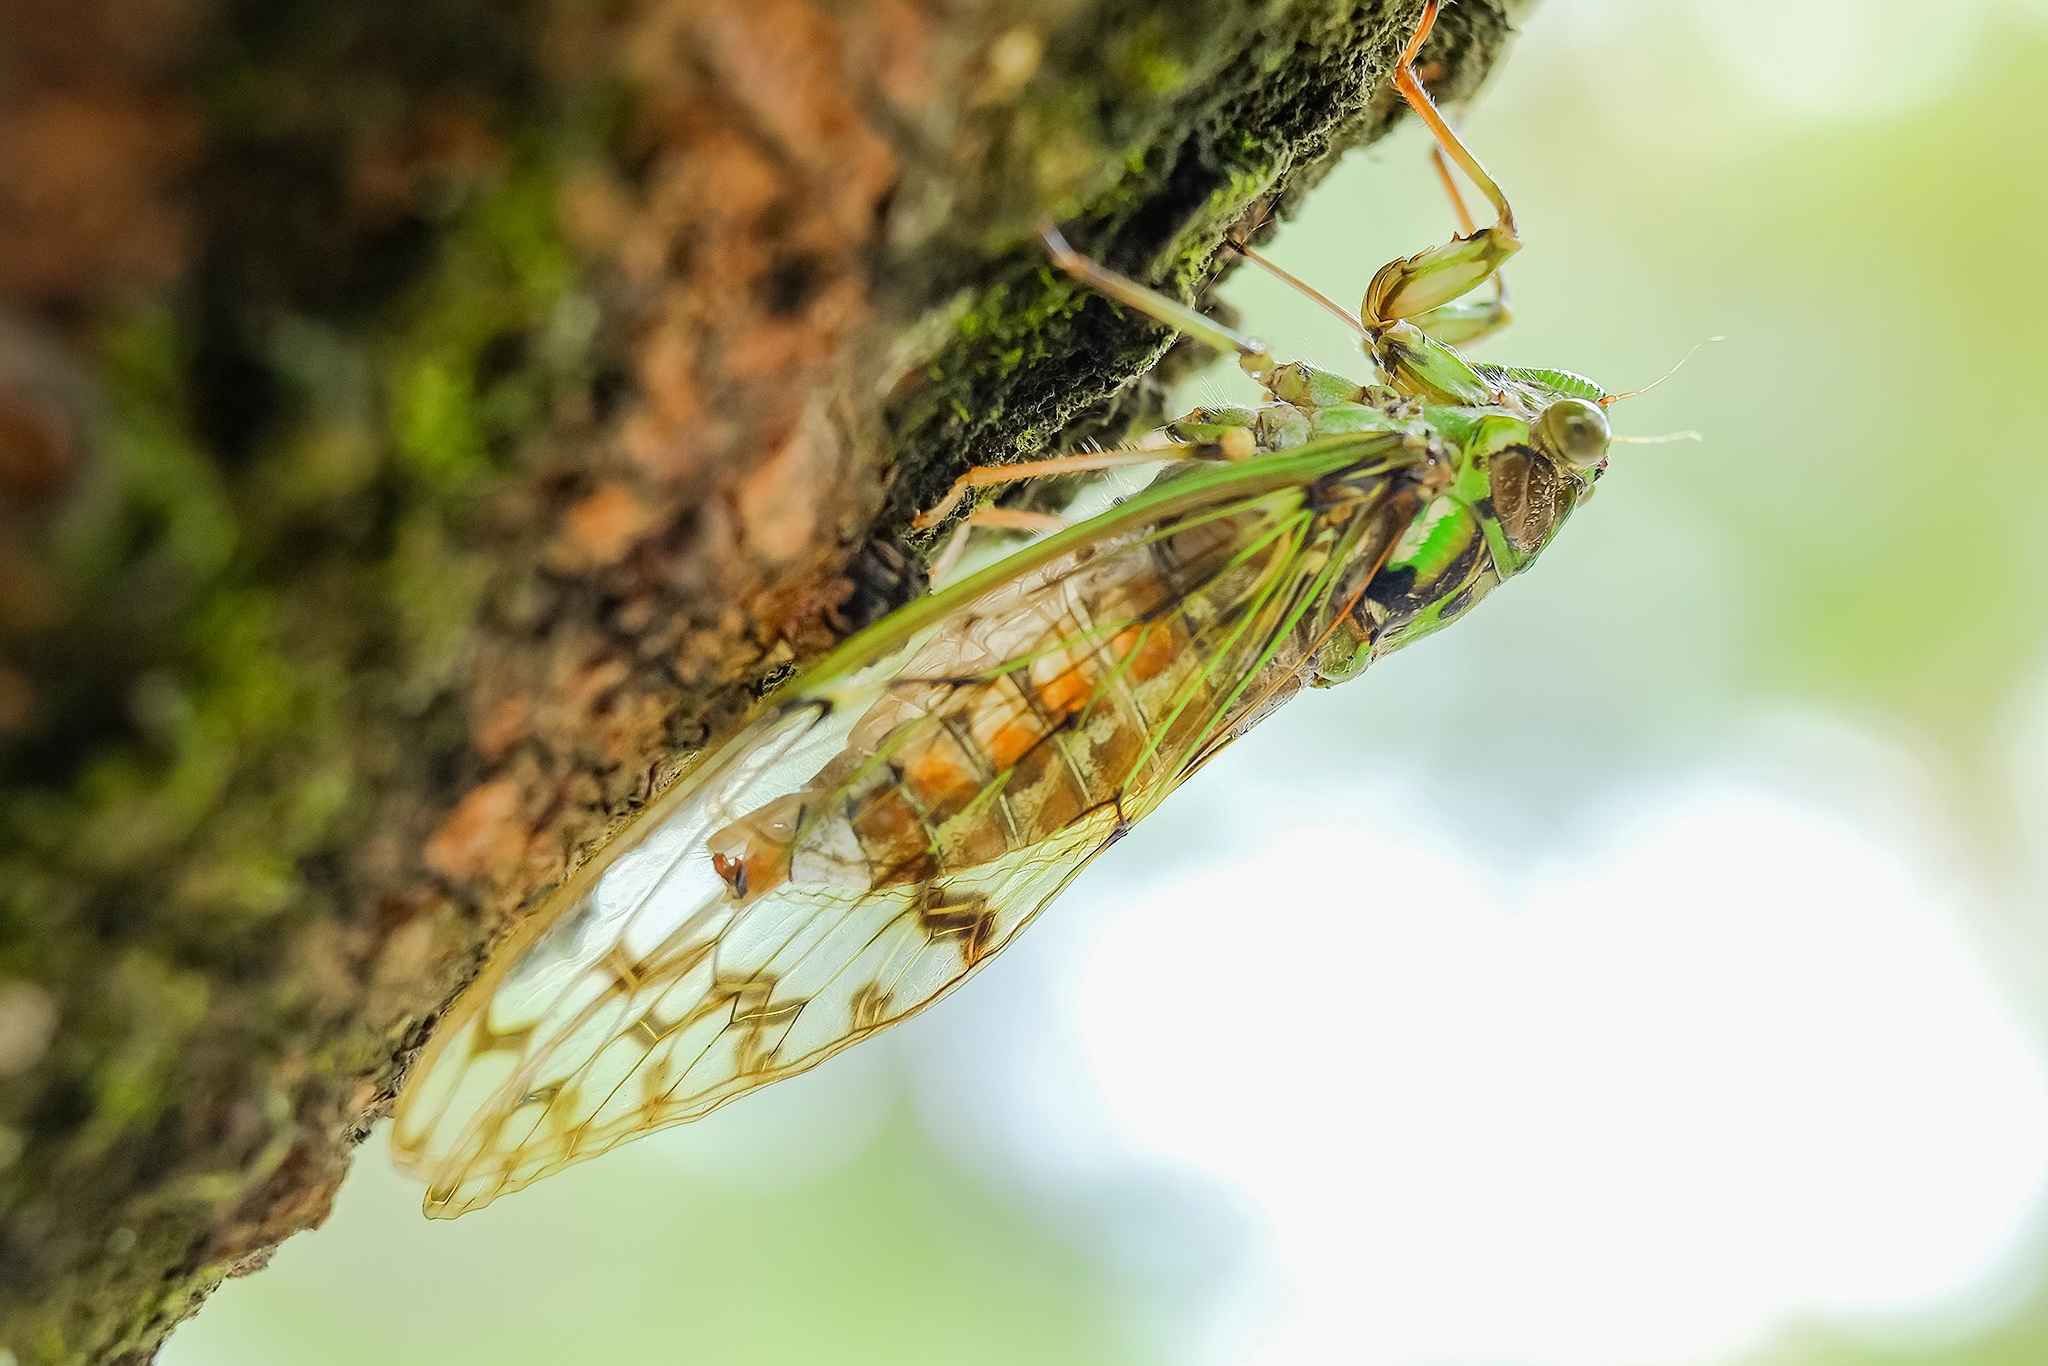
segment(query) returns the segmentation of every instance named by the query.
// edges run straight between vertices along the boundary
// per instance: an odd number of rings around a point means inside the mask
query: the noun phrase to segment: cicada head
[[[1582,499],[1605,469],[1612,432],[1599,404],[1575,397],[1563,397],[1545,407],[1531,426],[1531,445],[1536,452],[1556,466],[1558,475],[1574,480],[1580,486]]]
[[[1493,420],[1491,437],[1475,454],[1481,456],[1493,534],[1489,537],[1496,565],[1504,578],[1520,572],[1550,542],[1574,508],[1587,499],[1604,467],[1611,436],[1603,413],[1596,403],[1570,396],[1552,399],[1529,422]]]

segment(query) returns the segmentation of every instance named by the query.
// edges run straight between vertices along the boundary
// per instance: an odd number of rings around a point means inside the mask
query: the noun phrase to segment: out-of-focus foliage
[[[419,1213],[419,1189],[391,1172],[380,1140],[366,1149],[331,1226],[296,1242],[272,1270],[224,1290],[218,1303],[175,1338],[162,1359],[175,1363],[405,1363],[716,1362],[953,1363],[971,1341],[977,1363],[1120,1363],[1143,1359],[1119,1342],[1111,1287],[1089,1285],[1089,1271],[1030,1218],[972,1180],[901,1108],[901,1081],[887,1066],[857,1065],[857,1083],[798,1098],[797,1108],[762,1097],[784,1123],[707,1121],[711,1158],[679,1162],[674,1145],[652,1139],[455,1224],[429,1224]]]

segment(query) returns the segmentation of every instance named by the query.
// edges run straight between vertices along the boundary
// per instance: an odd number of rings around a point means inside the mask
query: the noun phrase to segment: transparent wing
[[[1004,946],[1077,872],[1217,747],[1292,687],[1348,564],[1378,564],[1416,504],[1393,495],[1416,454],[1398,439],[1377,435],[1172,479],[1099,519],[1043,542],[862,632],[633,822],[502,950],[430,1043],[398,1105],[393,1141],[400,1165],[428,1181],[427,1212],[452,1217],[651,1129],[696,1118],[750,1089],[797,1072],[930,1004]],[[1321,481],[1346,470],[1360,491],[1336,516]]]

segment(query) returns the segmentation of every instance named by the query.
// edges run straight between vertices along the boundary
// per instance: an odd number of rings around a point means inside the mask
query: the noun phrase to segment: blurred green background
[[[366,1146],[327,1227],[287,1242],[265,1274],[227,1285],[161,1358],[171,1366],[260,1362],[1135,1363],[1336,1360],[1757,1365],[2048,1363],[2048,1145],[2038,1122],[2041,1049],[2048,1048],[2048,442],[2035,409],[2048,370],[2048,7],[2038,0],[1543,0],[1466,134],[1513,199],[1528,247],[1511,269],[1518,324],[1483,353],[1520,364],[1570,367],[1618,391],[1654,380],[1708,337],[1684,369],[1613,413],[1625,433],[1698,429],[1705,443],[1620,447],[1599,495],[1542,565],[1458,629],[1352,686],[1298,703],[1218,765],[1101,864],[1007,959],[933,1013],[747,1105],[608,1156],[453,1225],[420,1216],[378,1138]],[[1448,879],[1539,928],[1571,888],[1605,878],[1702,802],[1782,814],[1785,827],[1822,829],[1849,871],[1804,881],[1805,844],[1757,856],[1744,836],[1779,818],[1744,816],[1714,848],[1764,894],[1719,922],[1708,881],[1671,889],[1702,937],[1637,981],[1646,1059],[1637,1088],[1592,1082],[1584,1107],[1711,1094],[1731,1132],[1762,1134],[1750,1161],[1568,1189],[1540,1218],[1493,1198],[1500,1150],[1416,1178],[1474,1244],[1559,1249],[1540,1274],[1582,1287],[1586,1322],[1501,1310],[1517,1273],[1451,1255],[1407,1304],[1302,1271],[1291,1218],[1222,1148],[1129,1131],[1131,1070],[1101,1040],[1118,906],[1152,896],[1191,866],[1227,872],[1276,847],[1357,888],[1359,914],[1391,883],[1341,837],[1304,851],[1270,842],[1323,813],[1438,850]],[[1274,256],[1343,300],[1383,261],[1445,237],[1449,219],[1417,128],[1356,156],[1279,238]],[[1864,1280],[1760,1271],[1737,1293],[1690,1281],[1688,1197],[1773,1179],[1762,1213],[1731,1235],[1729,1265],[1779,1266],[1766,1254],[1800,1227],[1809,1262],[1842,1256],[1797,1203],[1836,1159],[1877,1156]],[[1400,934],[1346,996],[1346,963],[1315,967],[1322,1012],[1295,1021],[1326,1044],[1352,1020],[1363,1033],[1307,1080],[1341,1096],[1372,1091],[1375,982],[1457,982],[1470,964],[1404,959]],[[1313,1147],[1312,1184],[1361,1246],[1409,1228],[1382,1202],[1343,1208],[1348,1182],[1395,1172],[1420,1138],[1382,1137],[1383,1116]],[[1816,1058],[1811,1105],[1748,1086],[1750,1051],[1709,1077],[1717,1021],[1767,1018],[1773,1031],[1837,1025]],[[1249,271],[1226,291],[1281,353],[1356,371],[1342,327]],[[1882,1129],[1832,1129],[1829,1067],[1892,1097],[1932,1137],[1895,1164]],[[1290,908],[1281,895],[1189,931],[1289,972]],[[1264,1010],[1219,1000],[1203,1019],[1154,1021],[1164,1048],[1272,1026]],[[1865,962],[1859,918],[1873,895],[1903,951]],[[1671,1271],[1651,1302],[1611,1282],[1616,1256]],[[1774,961],[1797,979],[1772,987],[1775,1015],[1730,998]],[[1929,1031],[1926,1055],[1857,1021],[1964,1021]],[[1699,1056],[1658,1064],[1659,1031],[1703,1024]],[[1549,1039],[1535,991],[1501,1027]],[[1219,1116],[1247,1095],[1220,1061],[1209,1105]],[[1190,382],[1187,402],[1237,392],[1213,373]],[[1656,880],[1624,912],[1661,924]],[[1771,925],[1803,926],[1797,952],[1774,956]],[[1972,1210],[1962,1233],[1921,1230],[1944,1210]],[[1635,972],[1627,945],[1603,960],[1603,983]],[[1311,1356],[1292,1322],[1336,1324]],[[1949,1260],[1897,1272],[1940,1237]],[[1199,1051],[1158,1070],[1201,1077]]]

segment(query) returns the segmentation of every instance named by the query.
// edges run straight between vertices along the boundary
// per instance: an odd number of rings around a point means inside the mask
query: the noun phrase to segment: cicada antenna
[[[1605,396],[1597,401],[1603,409],[1623,400],[1643,395],[1655,389],[1678,373],[1704,345],[1721,342],[1726,337],[1717,335],[1697,343],[1659,378],[1637,390]]]
[[[1702,432],[1688,429],[1654,436],[1642,436],[1610,435],[1608,439],[1611,444],[1640,444],[1649,445],[1670,444],[1688,441],[1705,441]]]

